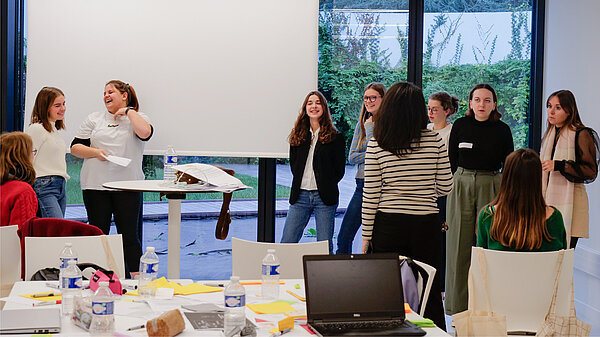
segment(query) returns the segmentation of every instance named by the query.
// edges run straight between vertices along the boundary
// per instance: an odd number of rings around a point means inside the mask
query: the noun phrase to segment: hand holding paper
[[[108,155],[102,154],[102,158],[103,157],[109,161],[118,165],[125,167],[127,167],[131,161],[131,159],[127,158],[110,155]]]

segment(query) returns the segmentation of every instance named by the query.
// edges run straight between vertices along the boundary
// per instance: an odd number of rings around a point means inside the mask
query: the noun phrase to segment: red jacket
[[[38,208],[38,200],[32,186],[22,181],[12,180],[0,185],[0,226],[17,225],[21,226],[25,221],[35,216]]]

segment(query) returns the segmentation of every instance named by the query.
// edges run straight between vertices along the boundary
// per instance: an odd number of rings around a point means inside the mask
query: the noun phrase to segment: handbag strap
[[[485,297],[488,317],[492,315],[491,298],[489,288],[487,269],[487,263],[485,257],[484,252],[482,248],[477,247],[473,250],[477,256],[481,273],[483,279],[483,283],[485,292]],[[474,282],[472,268],[469,270],[468,281],[468,309],[474,309],[474,291],[472,290],[474,286]]]
[[[105,253],[108,262],[108,266],[110,270],[114,271],[114,272],[117,276],[119,279],[123,279],[123,275],[120,275],[120,273],[117,266],[116,261],[112,253],[112,251],[109,245],[108,240],[106,235],[101,235],[100,237]]]
[[[547,315],[551,314],[555,314],[556,308],[556,300],[558,291],[559,281],[560,276],[562,268],[562,264],[564,256],[564,250],[560,250],[559,255],[557,261],[557,266],[556,268],[557,272],[555,278],[553,294],[550,306]],[[572,297],[572,309],[574,313],[574,303],[573,294]],[[571,291],[573,291],[573,286],[571,286]]]

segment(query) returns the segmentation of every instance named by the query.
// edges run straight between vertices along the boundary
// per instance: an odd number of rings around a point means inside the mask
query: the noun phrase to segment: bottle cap
[[[240,280],[239,276],[231,276],[230,279],[230,281],[235,283],[239,282],[239,278]]]
[[[155,251],[155,247],[149,246],[146,248],[147,253],[148,252],[153,252]]]
[[[274,254],[275,253],[275,249],[267,249],[267,252],[271,254]]]
[[[71,242],[67,242],[66,241],[65,246],[70,247],[72,247],[72,243]]]

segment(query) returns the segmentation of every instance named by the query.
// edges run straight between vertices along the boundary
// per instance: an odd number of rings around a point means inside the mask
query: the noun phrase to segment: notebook
[[[425,331],[406,321],[399,259],[397,254],[363,254],[359,255],[303,255],[304,276],[308,324],[318,336],[424,336]]]
[[[22,309],[8,310],[0,310],[0,334],[42,334],[59,333],[61,329],[61,319],[60,308],[55,308]]]

